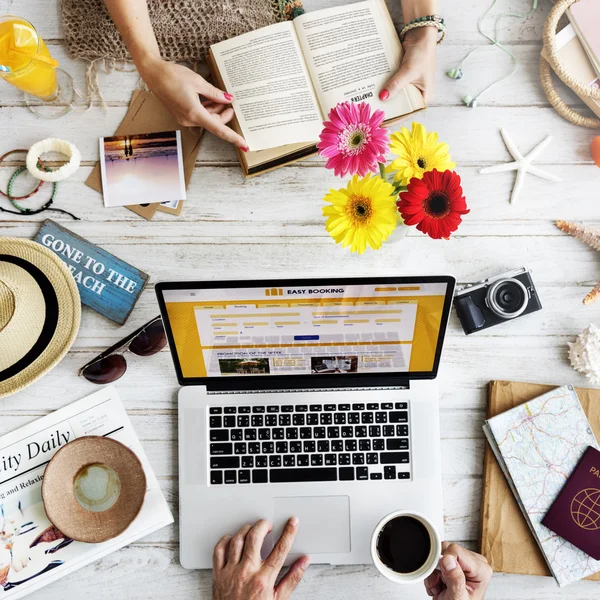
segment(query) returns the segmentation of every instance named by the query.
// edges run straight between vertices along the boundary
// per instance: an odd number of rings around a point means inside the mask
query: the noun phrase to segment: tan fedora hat
[[[52,252],[36,242],[17,238],[0,238],[0,399],[12,394],[31,384],[53,368],[66,354],[74,341],[80,325],[81,305],[77,286],[67,266]]]

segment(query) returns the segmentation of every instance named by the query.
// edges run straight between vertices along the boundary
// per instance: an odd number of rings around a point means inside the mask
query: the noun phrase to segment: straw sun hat
[[[75,339],[80,323],[81,306],[77,286],[67,266],[52,252],[36,242],[15,238],[0,238],[0,398],[10,395],[33,383],[58,364],[67,352]]]

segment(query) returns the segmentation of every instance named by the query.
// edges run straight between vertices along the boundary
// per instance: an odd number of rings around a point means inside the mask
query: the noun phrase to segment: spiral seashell
[[[591,383],[596,385],[600,384],[600,328],[591,323],[590,326],[577,336],[576,341],[568,343],[569,349],[569,357],[572,367],[577,371],[584,374],[590,381]]]

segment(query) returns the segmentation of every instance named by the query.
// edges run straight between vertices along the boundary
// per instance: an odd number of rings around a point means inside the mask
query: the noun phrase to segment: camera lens
[[[528,292],[524,285],[518,280],[514,279],[505,279],[495,282],[488,290],[486,301],[487,305],[495,314],[504,319],[512,319],[522,314],[527,307],[529,296]]]

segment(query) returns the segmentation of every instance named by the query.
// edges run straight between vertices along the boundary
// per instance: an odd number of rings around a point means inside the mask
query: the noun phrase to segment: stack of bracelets
[[[438,40],[438,45],[444,40],[446,33],[446,27],[444,19],[438,15],[429,15],[415,19],[404,25],[400,32],[400,38],[403,42],[406,34],[411,30],[423,27],[436,27],[441,36]]]
[[[16,210],[12,210],[0,207],[0,211],[13,214],[24,215],[31,215],[40,213],[46,210],[57,211],[68,215],[77,220],[81,220],[77,217],[68,211],[50,207],[56,198],[58,183],[53,181],[53,188],[52,193],[48,201],[41,207],[37,209],[26,208],[20,205],[17,201],[25,200],[35,195],[41,188],[45,182],[40,179],[35,189],[28,194],[21,196],[13,196],[12,191],[15,180],[24,172],[28,170],[26,166],[22,166],[17,168],[9,180],[6,193],[0,189],[0,194],[8,199],[12,205]],[[28,149],[16,149],[8,152],[0,157],[0,164],[9,156],[19,153],[28,153]],[[47,173],[51,173],[53,171],[46,167],[40,158],[37,159],[37,168],[42,170]]]

